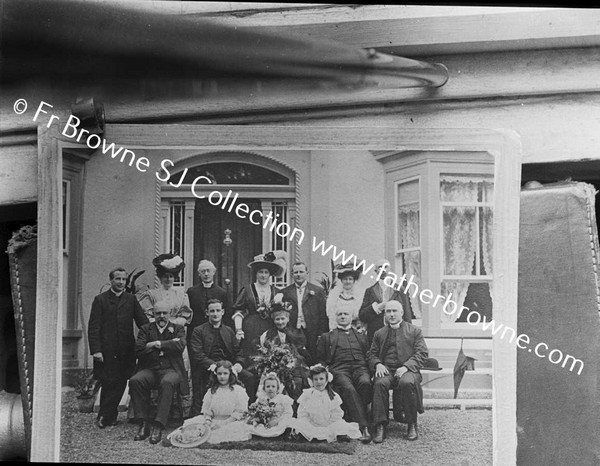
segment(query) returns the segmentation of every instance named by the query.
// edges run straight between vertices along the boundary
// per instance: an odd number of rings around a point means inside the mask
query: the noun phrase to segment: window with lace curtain
[[[419,289],[411,285],[407,293],[416,319],[414,323],[422,327],[430,335],[478,334],[479,330],[466,322],[467,312],[448,315],[443,311],[443,301],[434,306],[433,302],[437,295],[448,297],[456,303],[480,314],[490,320],[493,316],[493,244],[494,158],[487,153],[453,153],[440,151],[415,153],[396,158],[390,157],[386,165],[390,213],[388,219],[390,230],[386,235],[389,249],[394,255],[393,271],[400,277],[405,276],[405,283],[412,281]],[[426,289],[432,292],[434,298],[426,302],[421,301],[419,292]]]
[[[420,228],[420,181],[418,178],[402,182],[397,184],[397,223],[396,256],[397,272],[400,276],[405,274],[408,277],[413,277],[413,281],[420,286],[421,280],[421,251]],[[409,295],[413,313],[418,320],[422,317],[421,302],[417,295],[415,298]]]
[[[442,256],[441,295],[446,296],[452,294],[451,298],[459,305],[479,313],[489,321],[492,317],[492,289],[491,285],[493,276],[492,246],[493,216],[493,196],[494,184],[493,175],[459,175],[446,173],[440,175],[439,189],[443,231],[442,246]],[[461,315],[457,313],[450,316],[443,313],[443,317],[453,322],[466,322],[468,311],[464,311]]]

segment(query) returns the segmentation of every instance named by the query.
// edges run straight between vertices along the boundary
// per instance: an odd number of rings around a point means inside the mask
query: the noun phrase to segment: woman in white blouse
[[[344,309],[348,311],[352,317],[353,325],[357,325],[359,311],[364,297],[365,289],[358,281],[361,275],[361,269],[354,270],[351,264],[345,265],[339,264],[335,266],[334,271],[337,277],[336,284],[329,294],[327,300],[326,308],[329,321],[329,326],[330,330],[337,328],[336,313],[337,309]]]

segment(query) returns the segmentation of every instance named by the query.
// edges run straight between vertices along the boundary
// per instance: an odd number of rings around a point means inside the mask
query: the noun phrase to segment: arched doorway
[[[276,219],[277,223],[287,223],[292,228],[296,228],[296,175],[293,170],[277,161],[255,153],[237,152],[213,152],[188,158],[170,170],[171,175],[161,188],[162,241],[165,249],[181,255],[188,265],[178,285],[187,287],[198,283],[196,268],[201,259],[211,260],[217,267],[216,282],[228,291],[230,300],[234,300],[240,289],[252,280],[251,272],[247,265],[257,254],[276,249],[287,250],[290,261],[296,256],[295,243],[278,234],[273,221],[267,222],[267,218]],[[260,222],[252,222],[236,208],[241,204],[247,205],[249,212],[259,211]],[[287,275],[275,281],[277,286],[284,286],[290,281]],[[198,177],[211,180],[210,184],[193,184]]]

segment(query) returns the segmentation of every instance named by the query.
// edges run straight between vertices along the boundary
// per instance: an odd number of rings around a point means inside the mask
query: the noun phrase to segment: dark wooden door
[[[205,199],[198,199],[195,204],[194,229],[194,268],[201,259],[207,259],[213,262],[217,269],[215,279],[216,283],[228,291],[230,302],[234,302],[240,289],[251,282],[251,271],[247,265],[254,257],[262,252],[262,226],[251,223],[247,218],[243,219],[236,215],[211,204]],[[261,208],[259,199],[244,199],[244,203],[248,204],[250,211]],[[194,284],[199,283],[199,277],[194,272]]]

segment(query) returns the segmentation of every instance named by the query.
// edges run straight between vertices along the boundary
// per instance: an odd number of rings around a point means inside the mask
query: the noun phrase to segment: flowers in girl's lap
[[[254,426],[261,425],[265,426],[266,428],[271,427],[273,420],[279,415],[279,411],[275,403],[267,399],[259,399],[251,404],[246,415],[247,423]]]
[[[275,372],[280,380],[284,385],[293,380],[292,370],[297,365],[297,360],[289,344],[282,344],[278,345],[266,340],[264,346],[259,346],[257,355],[251,356],[257,371],[261,376],[269,372]]]

